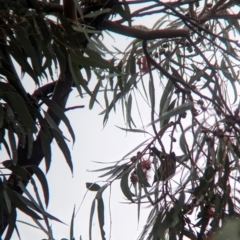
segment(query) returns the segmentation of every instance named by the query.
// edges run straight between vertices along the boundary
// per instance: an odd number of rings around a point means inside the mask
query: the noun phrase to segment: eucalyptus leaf
[[[48,98],[42,97],[41,100],[49,107],[51,111],[63,121],[67,127],[68,130],[71,135],[73,141],[73,145],[75,141],[75,135],[68,118],[67,117],[64,112],[59,106],[58,104],[53,101],[49,100]]]
[[[53,135],[58,145],[62,152],[69,167],[71,171],[72,173],[73,171],[73,166],[71,156],[71,154],[67,145],[63,137],[58,131],[52,130]]]

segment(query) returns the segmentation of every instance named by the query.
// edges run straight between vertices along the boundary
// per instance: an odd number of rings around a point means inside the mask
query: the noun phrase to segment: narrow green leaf
[[[24,101],[21,96],[14,92],[7,92],[5,93],[4,94],[3,99],[6,100],[14,111],[16,112],[21,122],[21,124],[25,126],[27,128],[25,129],[30,129],[33,133],[37,132],[37,129],[34,122]]]
[[[168,101],[168,105],[171,99],[171,97],[168,97],[169,95],[172,96],[173,89],[174,87],[171,81],[168,81],[168,82],[164,90],[160,101],[160,105],[159,116],[161,116],[163,112],[164,109],[165,111],[166,107],[163,106],[167,105],[166,102],[166,98]]]
[[[34,165],[30,165],[29,168],[31,168],[31,169],[36,175],[38,179],[41,184],[43,190],[45,202],[46,206],[48,206],[49,200],[49,192],[48,183],[44,173],[42,171],[38,166]]]
[[[225,59],[222,59],[221,66],[222,72],[224,76],[228,79],[232,86],[233,91],[234,95],[233,105],[237,100],[237,95],[238,97],[237,90],[235,83],[237,79],[233,78],[231,73],[230,73],[226,64],[224,60]]]
[[[137,150],[141,147],[145,145],[145,143],[149,141],[151,139],[147,139],[145,140],[132,149],[132,150],[122,157],[122,160],[126,158],[130,155],[133,155],[131,154],[136,152],[136,150]]]
[[[4,188],[2,191],[6,206],[9,214],[11,214],[12,210],[12,206],[11,201],[6,190]]]
[[[187,150],[186,145],[187,143],[184,132],[181,133],[183,134],[181,134],[179,142],[181,150],[183,151],[183,153],[187,154],[188,153]]]
[[[96,201],[95,198],[92,203],[90,214],[89,225],[89,240],[92,240],[92,229],[93,217],[95,209],[95,205]]]
[[[73,0],[75,4],[75,6],[77,10],[77,12],[78,12],[80,16],[82,21],[84,20],[83,14],[82,7],[79,3],[78,0]]]
[[[175,99],[175,101],[174,99],[168,107],[167,106],[166,112],[168,112],[172,110],[172,108],[173,110],[177,99]],[[170,118],[169,118],[167,119],[166,119],[162,121],[160,121],[160,126],[161,128],[167,124],[169,122]]]
[[[104,125],[106,124],[110,110],[111,110],[111,107],[114,106],[110,104],[110,107],[109,104],[107,93],[107,88],[108,84],[107,84],[104,90],[104,99],[106,108],[106,112],[103,120]]]
[[[27,56],[31,59],[32,65],[34,69],[38,76],[42,75],[41,74],[41,70],[40,67],[39,62],[36,56],[36,52],[33,47],[28,37],[28,33],[27,33],[25,28],[22,27],[24,26],[16,25],[16,32],[18,41],[19,41],[23,48]]]
[[[203,70],[200,70],[196,72],[194,76],[193,74],[190,78],[190,80],[188,84],[191,85],[195,82],[195,81],[200,79],[204,72]]]
[[[105,236],[104,225],[105,224],[104,221],[104,203],[102,198],[99,198],[98,201],[98,217],[100,230],[101,234],[102,240],[106,240]]]
[[[86,73],[87,78],[87,82],[90,82],[92,74],[91,75],[91,71],[90,67],[85,67],[84,69]]]
[[[8,51],[21,67],[23,71],[28,73],[35,82],[38,86],[39,85],[39,81],[36,74],[35,73],[28,62],[27,61],[26,57],[19,48],[17,44],[15,44],[16,40],[12,40],[14,41],[10,41],[8,46],[7,47]]]
[[[103,171],[111,169],[114,169],[116,167],[114,166],[111,166],[103,168],[94,170],[87,170],[90,172],[96,172]]]
[[[101,85],[102,81],[100,80],[99,80],[95,87],[90,100],[89,105],[89,109],[92,109],[95,102],[97,98],[97,94],[99,93],[99,89]]]
[[[132,98],[131,94],[130,94],[127,101],[126,106],[126,117],[128,126],[131,128],[131,116],[132,102]]]
[[[48,98],[42,97],[41,99],[50,109],[50,110],[64,122],[72,138],[73,142],[74,145],[75,139],[75,135],[68,118],[67,117],[64,112],[59,106],[56,102],[49,100]]]
[[[144,173],[140,163],[138,164],[137,165],[137,175],[139,179],[139,183],[146,187],[150,187],[149,181],[148,183],[145,173],[144,175]]]
[[[176,219],[183,208],[185,197],[185,196],[184,192],[181,192],[178,200],[175,205],[174,210],[174,212],[172,216],[172,220],[175,221],[175,217]]]
[[[13,211],[7,216],[9,216],[8,219],[9,223],[8,221],[8,226],[6,234],[4,240],[10,240],[12,239],[12,235],[15,227],[16,225],[16,221],[17,217],[16,208],[13,208]]]
[[[151,108],[153,103],[154,101],[155,103],[155,91],[152,85],[151,80],[149,80],[149,93]]]
[[[15,193],[17,196],[25,205],[30,207],[36,211],[42,214],[43,216],[48,218],[59,222],[65,224],[62,221],[48,213],[38,204],[32,196],[27,189],[23,184],[22,182],[18,182],[18,185],[21,189],[28,197],[28,198],[32,200],[29,200],[25,197],[18,193]]]
[[[33,205],[29,200],[12,190],[8,188],[6,190],[11,200],[11,202],[14,202],[14,205],[20,210],[29,216],[35,219],[42,219],[38,214],[29,208],[28,209],[28,204],[25,203],[28,202],[32,204],[30,205]],[[23,202],[23,201],[21,200],[25,199],[28,200]]]
[[[46,172],[48,172],[50,168],[51,162],[51,149],[50,144],[51,146],[51,141],[46,133],[42,130],[41,132],[40,130],[40,135],[42,150],[45,158]]]
[[[53,129],[52,132],[55,139],[64,156],[65,156],[66,161],[72,173],[73,173],[73,166],[71,158],[71,155],[68,147],[62,135],[58,134],[60,133],[58,132]]]
[[[71,51],[70,53],[70,57],[73,62],[74,63],[83,67],[89,67],[105,69],[112,69],[113,67],[113,65],[108,61],[102,58],[99,58],[100,54],[97,54],[97,53],[93,51],[91,52],[91,56],[94,56],[94,58],[92,57],[85,57],[80,55],[76,55],[75,53]],[[88,52],[90,52],[89,49]],[[94,53],[96,54],[93,54]]]
[[[19,222],[28,226],[32,227],[33,228],[40,229],[40,228],[34,225],[24,221],[18,220],[16,221]]]
[[[122,92],[124,93],[124,94],[129,92],[130,89],[134,86],[135,86],[137,77],[138,77],[138,73],[136,73],[132,75],[131,76],[127,82]]]
[[[110,185],[110,183],[106,183],[108,184],[103,185],[98,191],[96,195],[95,199],[97,199],[97,200],[102,198],[102,194],[106,188]]]
[[[182,79],[182,76],[180,75],[176,69],[171,66],[171,70],[174,77],[178,79]]]
[[[124,128],[117,126],[116,127],[124,131],[129,132],[139,133],[150,134],[149,132],[139,129],[132,129]]]
[[[70,240],[74,240],[74,223],[75,209],[75,205],[73,211],[73,212],[71,220],[70,229]]]
[[[93,191],[97,191],[101,188],[98,184],[94,183],[86,183],[86,186],[88,190]]]
[[[153,122],[154,123],[170,118],[186,111],[186,110],[190,110],[193,106],[193,103],[189,102],[190,103],[186,103],[179,106],[174,109],[167,112],[163,114],[162,115],[162,116]],[[151,123],[146,126],[150,126],[152,123]]]
[[[112,175],[106,180],[109,180],[115,177],[121,178],[120,177],[122,176],[119,174],[123,173],[123,169],[125,169],[126,165],[127,164],[124,164],[120,166],[116,166],[111,170],[104,174],[98,177],[105,177],[109,175]]]
[[[78,47],[78,43],[76,38],[74,34],[74,31],[71,24],[70,23],[62,14],[58,14],[57,16],[61,22],[62,23],[62,27],[65,31],[65,34],[62,34],[64,41],[64,42],[66,46],[70,46],[72,50],[73,49],[77,49]]]
[[[206,70],[205,73],[204,71],[202,77],[206,79],[208,81],[199,89],[203,89],[209,86],[210,83],[214,83],[215,84],[213,80],[212,76],[211,76],[208,74],[207,74]]]
[[[135,201],[131,198],[134,196],[135,196],[131,191],[129,187],[128,181],[129,183],[129,175],[131,170],[132,172],[132,169],[129,169],[127,172],[126,170],[122,177],[120,183],[121,189],[124,195],[129,201],[133,202]]]
[[[140,215],[141,203],[142,191],[142,187],[139,183],[138,185],[138,189],[137,202],[138,207],[137,208],[137,215],[138,223],[140,219]]]
[[[53,45],[54,51],[56,55],[60,68],[61,76],[61,80],[65,80],[65,74],[67,65],[66,56],[65,57],[64,52],[62,52],[59,46],[60,45],[54,44]]]
[[[152,234],[153,232],[153,239],[164,239],[164,236],[166,231],[171,225],[173,221],[172,222],[172,217],[174,210],[173,208],[169,211],[166,210],[165,217],[163,220],[163,216],[165,216],[161,213],[160,212],[155,223],[153,227]]]
[[[60,130],[58,126],[52,118],[50,114],[47,112],[43,110],[45,117],[47,121],[47,122],[52,129],[56,131],[61,135],[63,135],[61,130]]]
[[[74,80],[75,84],[80,95],[80,96],[82,95],[81,90],[79,86],[79,85],[82,86],[85,91],[91,96],[92,96],[92,94],[90,90],[88,88],[85,80],[84,80],[79,68],[79,64],[72,61],[71,54],[69,54],[68,57],[68,61],[70,70]]]
[[[44,213],[43,204],[42,206],[41,201],[38,203],[32,195],[32,193],[30,193],[24,184],[20,181],[18,181],[18,186],[26,196],[30,199],[31,205],[33,204],[34,205],[33,209],[35,209],[39,212]],[[37,197],[39,197],[38,191],[36,187],[36,185],[34,179],[32,179],[32,183],[34,187],[35,193],[37,193]],[[22,195],[18,194],[19,197]],[[40,199],[40,198],[38,199],[39,201]],[[24,198],[23,201],[24,203]]]

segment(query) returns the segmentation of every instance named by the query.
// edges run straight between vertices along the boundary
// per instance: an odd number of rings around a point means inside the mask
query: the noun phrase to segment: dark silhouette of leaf
[[[36,175],[38,179],[41,184],[43,190],[45,201],[46,206],[48,206],[49,200],[49,190],[47,181],[45,176],[41,169],[37,166],[33,165],[31,165],[27,168],[30,168]]]
[[[58,116],[66,125],[68,129],[69,133],[70,133],[73,140],[73,145],[75,141],[75,135],[70,123],[67,117],[64,112],[55,102],[50,100],[47,98],[41,98],[42,101],[50,108],[52,112]]]
[[[86,186],[88,190],[93,191],[97,191],[101,188],[98,184],[94,183],[86,183]]]
[[[56,140],[57,143],[62,152],[69,167],[71,171],[72,173],[73,171],[73,166],[71,158],[71,154],[67,145],[62,135],[60,135],[57,131],[53,130],[52,131],[53,135]]]

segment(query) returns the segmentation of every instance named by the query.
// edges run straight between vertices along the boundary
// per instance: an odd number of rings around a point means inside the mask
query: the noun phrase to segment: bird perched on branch
[[[174,151],[169,154],[165,154],[157,149],[156,147],[151,147],[153,148],[150,148],[154,154],[158,157],[161,163],[161,164],[154,176],[154,183],[158,181],[164,181],[168,180],[174,176],[176,168],[176,159]]]

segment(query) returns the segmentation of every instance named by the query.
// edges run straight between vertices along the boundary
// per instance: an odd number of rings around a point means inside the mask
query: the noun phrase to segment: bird
[[[157,149],[156,147],[152,147],[151,150],[159,159],[161,163],[160,166],[155,174],[153,184],[158,181],[164,181],[168,180],[174,176],[176,169],[176,157],[174,152],[172,152],[169,154],[165,154]]]

